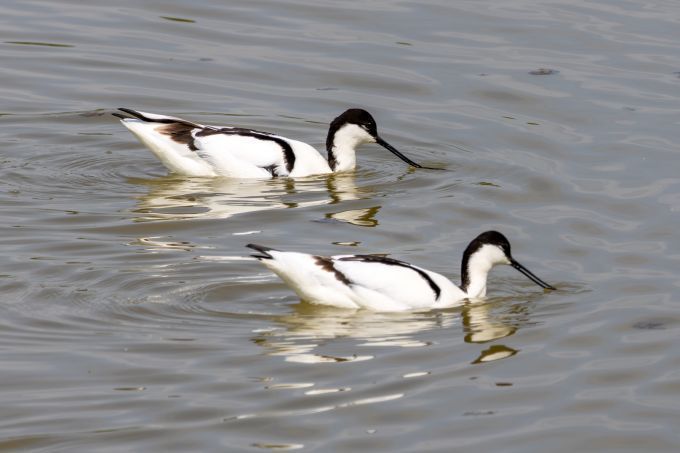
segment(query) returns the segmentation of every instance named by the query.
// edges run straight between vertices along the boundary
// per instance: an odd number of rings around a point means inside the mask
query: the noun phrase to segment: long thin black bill
[[[376,135],[376,143],[382,146],[391,152],[405,162],[412,166],[417,168],[430,169],[439,169],[437,168],[425,167],[413,161],[405,156],[392,146],[380,137]]]
[[[525,267],[515,260],[511,260],[511,266],[513,267],[523,274],[535,283],[545,289],[556,290],[556,288],[546,283],[536,276]]]

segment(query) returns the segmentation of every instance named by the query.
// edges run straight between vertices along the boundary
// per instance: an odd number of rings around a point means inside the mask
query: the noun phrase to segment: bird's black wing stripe
[[[334,267],[332,259],[325,257],[319,256],[315,256],[315,264],[319,265],[323,270],[333,273],[336,279],[342,283],[349,286],[353,283],[341,272]]]
[[[427,273],[420,269],[414,267],[408,263],[391,258],[377,255],[355,255],[347,257],[339,258],[340,261],[355,261],[375,263],[405,267],[418,273],[428,284],[435,294],[435,300],[438,300],[441,294],[441,289],[432,279]]]
[[[241,128],[223,128],[219,129],[211,128],[206,128],[195,134],[197,137],[202,136],[207,136],[219,134],[230,135],[238,135],[255,138],[259,140],[273,141],[283,150],[285,165],[289,174],[291,172],[295,164],[296,157],[290,144],[282,138],[265,133],[253,130]]]

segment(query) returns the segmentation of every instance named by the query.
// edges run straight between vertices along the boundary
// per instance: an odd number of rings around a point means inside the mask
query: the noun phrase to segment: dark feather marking
[[[418,273],[428,284],[435,294],[435,300],[438,300],[441,294],[441,289],[432,279],[427,273],[420,269],[414,267],[408,263],[391,258],[377,255],[354,255],[347,257],[339,258],[340,261],[354,261],[385,264],[404,267],[412,270]]]
[[[206,126],[205,130],[201,132],[206,136],[218,133],[232,134],[236,134],[250,136],[250,134],[253,134],[271,137],[274,138],[272,133],[265,132],[252,129],[235,127],[218,127]]]
[[[171,139],[177,143],[188,145],[190,150],[195,151],[198,149],[194,143],[194,139],[190,132],[194,129],[201,128],[204,126],[187,121],[179,119],[163,118],[159,119],[146,117],[142,113],[126,108],[119,108],[119,110],[145,122],[164,124],[167,125],[156,129],[159,133],[170,136]],[[130,119],[118,113],[112,114],[122,119]]]
[[[196,129],[195,125],[183,123],[175,122],[156,128],[159,133],[170,136],[172,140],[180,144],[188,145],[190,150],[195,151],[198,149],[195,145],[193,136],[191,132]]]
[[[336,279],[342,283],[349,286],[353,283],[341,272],[334,267],[333,262],[330,258],[319,256],[315,256],[315,264],[319,265],[324,271],[330,272],[334,274]]]
[[[276,165],[269,165],[271,166],[261,167],[267,171],[271,174],[272,178],[275,178],[279,176],[278,173],[277,168],[279,167]]]
[[[198,137],[220,134],[227,135],[237,135],[255,138],[255,139],[274,142],[282,149],[285,165],[289,174],[292,171],[295,164],[296,157],[290,144],[285,140],[279,137],[266,133],[248,129],[240,128],[222,128],[218,129],[214,128],[205,128],[195,134]]]

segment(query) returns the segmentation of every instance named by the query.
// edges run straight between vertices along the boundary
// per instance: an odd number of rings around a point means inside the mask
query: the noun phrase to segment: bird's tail
[[[261,254],[256,254],[250,255],[258,260],[271,259],[275,258],[269,253],[269,251],[276,251],[275,249],[268,247],[252,243],[245,246],[252,249],[260,253]]]
[[[169,116],[137,111],[126,108],[119,108],[119,110],[131,116],[127,116],[117,112],[111,114],[124,121],[127,120],[137,119],[145,122],[167,124],[180,124],[193,127],[202,127],[202,125],[185,120],[180,118]]]

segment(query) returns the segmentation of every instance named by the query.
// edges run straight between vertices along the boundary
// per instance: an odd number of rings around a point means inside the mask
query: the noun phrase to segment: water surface
[[[324,1],[155,2],[53,2],[32,0],[2,5],[0,110],[2,242],[0,265],[0,449],[42,451],[252,451],[269,450],[356,451],[675,451],[679,448],[680,374],[679,242],[680,182],[677,163],[680,138],[680,5],[673,1],[371,1],[358,4]],[[545,293],[510,268],[493,270],[488,303],[439,311],[394,314],[356,313],[306,305],[247,254],[246,242],[314,253],[386,253],[459,279],[459,258],[468,241],[486,229],[499,229],[511,239],[515,257],[560,291]],[[381,135],[415,161],[447,168],[438,172],[409,169],[378,146],[365,146],[358,157],[359,169],[352,174],[270,181],[207,180],[173,177],[108,113],[119,106],[177,115],[207,123],[235,125],[273,131],[323,148],[328,122],[348,107],[366,107],[377,119]]]

